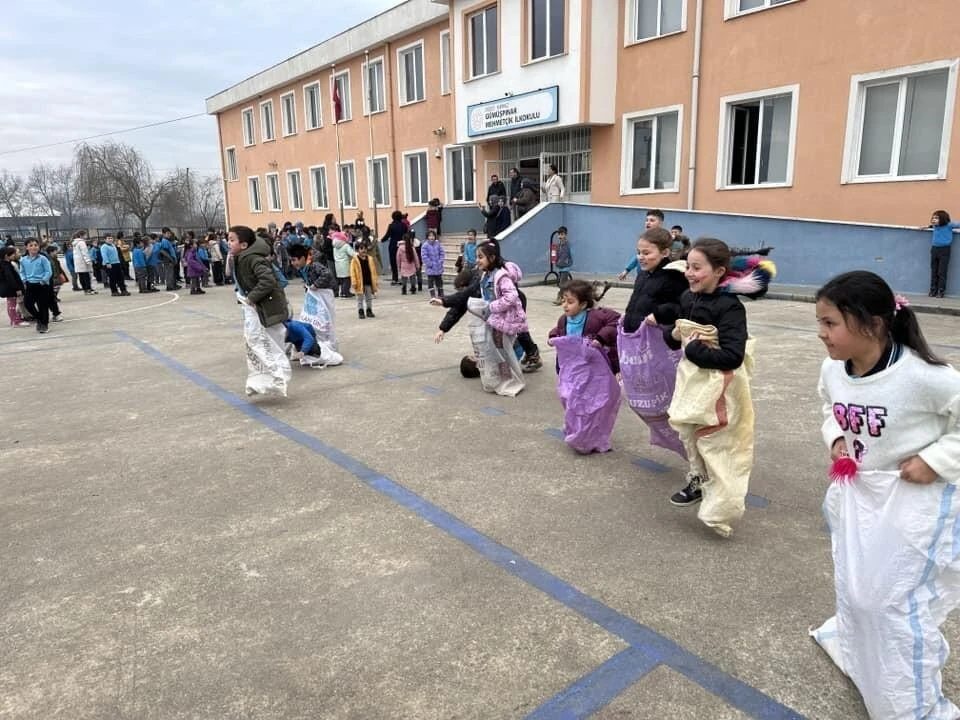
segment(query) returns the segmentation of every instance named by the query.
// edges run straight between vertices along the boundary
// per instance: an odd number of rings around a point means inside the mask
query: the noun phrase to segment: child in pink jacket
[[[416,251],[411,233],[408,232],[403,235],[402,241],[397,250],[397,264],[401,281],[403,295],[407,295],[407,283],[410,282],[410,294],[416,294],[417,288],[417,273],[420,267],[421,261]]]
[[[480,282],[481,297],[489,303],[489,314],[486,321],[494,330],[515,339],[517,335],[528,331],[527,319],[522,306],[516,283],[515,273],[508,268],[501,255],[497,244],[488,242],[480,246],[477,251],[477,267],[483,273]]]

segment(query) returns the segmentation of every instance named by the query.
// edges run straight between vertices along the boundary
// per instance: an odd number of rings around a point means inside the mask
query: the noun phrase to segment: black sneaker
[[[372,310],[367,308],[366,313],[366,317],[369,318],[375,318],[375,316]]]
[[[704,480],[702,476],[696,475],[688,474],[688,483],[685,488],[671,496],[670,501],[674,506],[685,507],[696,504],[702,500],[702,493],[701,486]]]
[[[522,367],[522,372],[527,373],[535,372],[542,368],[542,361],[538,352],[537,354],[527,356]]]
[[[361,320],[366,318],[366,315],[365,315],[363,310],[359,310],[358,312],[358,316]]]

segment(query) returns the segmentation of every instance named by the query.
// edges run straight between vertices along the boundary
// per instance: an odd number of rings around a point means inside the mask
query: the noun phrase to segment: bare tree
[[[177,184],[176,174],[157,179],[149,162],[134,148],[121,143],[107,142],[100,145],[81,144],[76,151],[76,162],[81,200],[87,203],[108,209],[121,206],[127,215],[137,217],[142,232],[146,232],[148,220],[161,201]]]
[[[0,173],[0,208],[4,208],[16,227],[21,226],[21,220],[30,203],[25,181],[22,176],[3,170]]]
[[[192,208],[195,219],[200,226],[205,228],[214,227],[223,223],[225,219],[225,214],[223,184],[221,177],[214,175],[210,175],[203,178],[192,194]]]
[[[63,164],[56,166],[41,163],[33,167],[27,181],[27,186],[47,215],[54,217],[54,226],[58,228],[63,224],[67,228],[74,228],[79,210],[77,196],[78,192],[75,167],[71,164]]]

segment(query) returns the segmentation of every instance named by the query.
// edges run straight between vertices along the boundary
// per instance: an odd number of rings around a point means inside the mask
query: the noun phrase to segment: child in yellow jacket
[[[358,307],[358,315],[360,319],[375,317],[372,308],[372,298],[378,289],[378,277],[374,260],[369,253],[369,246],[365,243],[360,243],[357,249],[357,253],[351,260],[350,272],[352,292],[356,294]],[[367,305],[364,313],[364,303]]]

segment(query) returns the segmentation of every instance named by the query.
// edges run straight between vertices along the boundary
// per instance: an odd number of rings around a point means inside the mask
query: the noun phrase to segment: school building
[[[484,201],[492,173],[505,181],[510,167],[539,182],[547,163],[558,165],[570,202],[760,216],[916,226],[941,207],[960,215],[960,153],[951,151],[955,132],[960,35],[950,30],[957,16],[957,0],[409,0],[207,99],[207,111],[217,117],[229,222],[258,226],[289,219],[318,225],[329,211],[349,222],[362,210],[368,225],[384,227],[393,208],[418,216],[434,196],[450,207]]]

